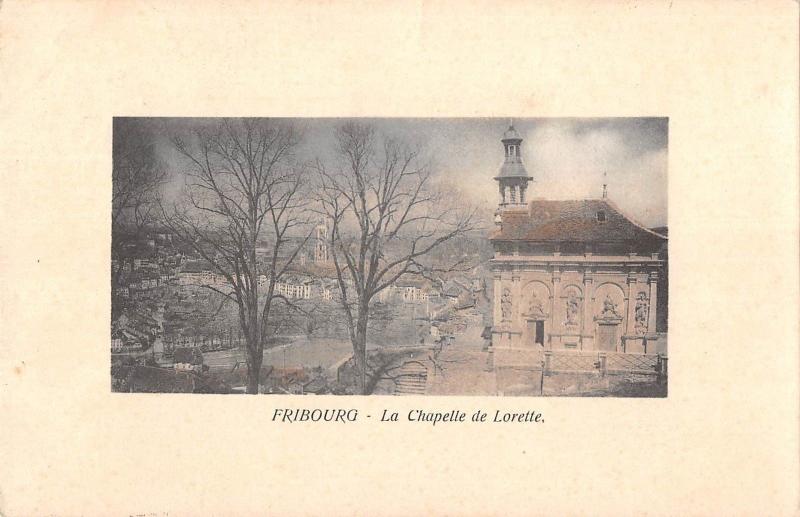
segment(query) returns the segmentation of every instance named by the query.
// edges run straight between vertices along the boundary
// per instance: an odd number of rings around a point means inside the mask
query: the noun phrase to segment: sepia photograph
[[[797,1],[687,2],[440,2],[248,2],[0,0],[0,168],[1,172],[0,307],[0,517],[35,516],[509,516],[791,516],[800,512],[800,267],[800,55]]]
[[[113,176],[111,270],[111,385],[114,392],[384,395],[580,396],[664,397],[668,394],[667,118],[544,119],[524,118],[405,119],[115,118],[113,122]]]

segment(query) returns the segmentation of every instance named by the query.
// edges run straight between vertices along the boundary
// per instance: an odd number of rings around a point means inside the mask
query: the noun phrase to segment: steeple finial
[[[604,171],[603,176],[603,183],[602,198],[605,199],[607,198],[607,172]]]

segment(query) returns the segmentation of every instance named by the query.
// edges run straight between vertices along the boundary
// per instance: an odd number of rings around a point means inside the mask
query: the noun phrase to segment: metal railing
[[[666,377],[667,371],[667,356],[659,354],[643,354],[608,352],[560,351],[544,351],[543,370],[544,376],[556,373],[592,373],[596,372],[602,375],[611,374],[629,374],[652,375],[660,377]]]

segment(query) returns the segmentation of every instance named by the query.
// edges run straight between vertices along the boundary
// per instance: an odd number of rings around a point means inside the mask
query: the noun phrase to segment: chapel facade
[[[554,200],[528,199],[529,184],[533,181],[522,162],[521,149],[522,139],[511,123],[502,140],[506,156],[499,173],[494,179],[498,182],[500,202],[495,215],[495,229],[490,238],[495,253],[490,263],[493,280],[493,321],[491,347],[497,349],[560,350],[654,353],[657,340],[658,280],[665,262],[658,257],[667,238],[643,226],[622,212],[606,195],[605,185],[601,199]]]

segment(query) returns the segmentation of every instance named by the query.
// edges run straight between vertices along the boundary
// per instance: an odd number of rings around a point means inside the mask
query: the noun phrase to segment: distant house
[[[211,272],[212,266],[208,262],[202,261],[186,261],[182,266],[178,276],[178,281],[180,285],[209,285],[215,282],[215,275]]]
[[[425,281],[411,276],[404,276],[395,281],[395,287],[404,302],[418,302],[427,300],[428,298],[425,290],[427,286]]]
[[[439,290],[431,286],[432,287],[426,287],[422,289],[421,299],[424,301],[438,301],[441,297]]]
[[[284,296],[287,298],[308,299],[312,298],[312,279],[303,275],[288,275],[282,282],[278,282],[275,286],[275,292]]]
[[[442,296],[451,299],[457,299],[464,291],[463,287],[456,282],[452,281],[446,281],[441,292]]]
[[[144,269],[158,269],[159,266],[157,261],[156,260],[148,259],[141,259],[140,262],[139,268]],[[138,260],[140,259],[135,259]]]
[[[419,300],[420,295],[420,291],[418,287],[414,286],[402,286],[402,295],[403,301],[410,302]]]
[[[134,290],[143,291],[158,287],[161,283],[160,276],[156,271],[140,269],[125,275],[123,282],[128,289],[131,296]]]
[[[315,288],[321,298],[328,301],[334,300],[337,295],[339,291],[338,286],[338,281],[326,278],[322,279],[317,279],[315,282]]]
[[[126,329],[118,329],[113,331],[112,330],[111,347],[112,353],[127,353],[142,351],[148,341],[147,336],[142,335]]]

